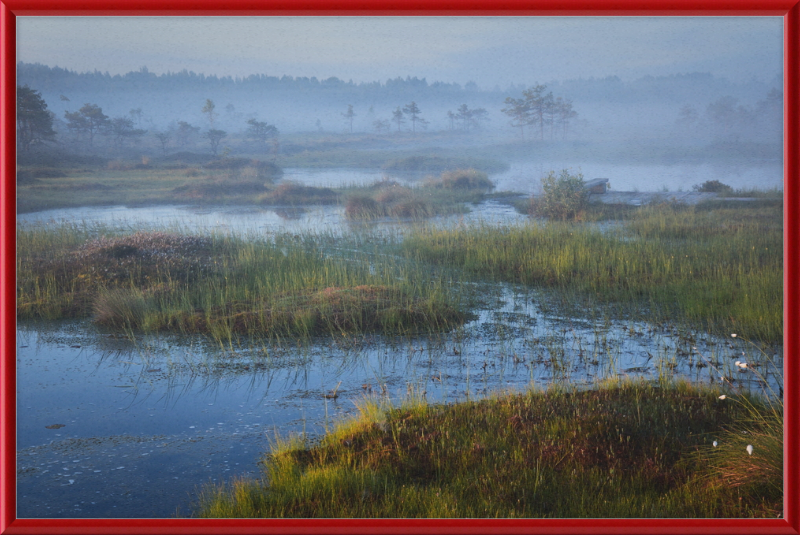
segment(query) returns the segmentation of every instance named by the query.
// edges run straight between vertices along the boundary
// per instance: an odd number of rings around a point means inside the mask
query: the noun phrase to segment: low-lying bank
[[[312,446],[297,438],[277,442],[266,459],[263,480],[242,480],[206,489],[196,514],[201,517],[262,518],[442,518],[573,518],[670,517],[674,518],[779,517],[782,506],[782,409],[744,396],[722,396],[720,388],[692,386],[682,383],[613,382],[585,392],[563,387],[446,405],[429,405],[418,401],[400,409],[381,410],[376,403],[363,403],[361,418],[343,424]]]

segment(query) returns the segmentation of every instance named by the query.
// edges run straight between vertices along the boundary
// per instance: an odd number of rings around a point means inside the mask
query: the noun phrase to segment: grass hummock
[[[760,473],[767,441],[782,443],[780,426],[747,438],[754,447],[751,453],[728,439],[731,427],[745,414],[760,420],[781,418],[782,414],[755,399],[749,401],[750,412],[728,399],[721,401],[719,388],[691,386],[685,383],[654,383],[617,380],[586,391],[563,386],[446,405],[431,405],[418,401],[397,409],[383,409],[373,400],[362,404],[360,418],[344,423],[312,445],[299,438],[279,441],[265,460],[263,480],[243,480],[205,488],[196,516],[211,518],[377,518],[513,518],[774,517],[782,512],[781,472]],[[717,459],[724,448],[711,446],[714,441],[724,446],[727,462]]]
[[[486,173],[471,168],[446,171],[437,176],[429,176],[417,187],[402,185],[395,181],[386,179],[366,187],[356,188],[349,188],[345,206],[345,217],[352,220],[365,220],[389,217],[412,219],[421,219],[445,214],[460,213],[465,210],[464,203],[476,203],[485,199],[487,192],[495,187]]]
[[[141,231],[130,234],[116,233],[104,228],[86,228],[68,225],[17,229],[17,309],[18,319],[92,317],[97,324],[129,333],[163,331],[206,334],[223,341],[239,335],[300,338],[329,334],[380,332],[395,334],[449,330],[461,324],[467,318],[457,292],[448,291],[448,283],[435,279],[421,267],[407,262],[385,262],[377,266],[362,258],[347,258],[323,252],[332,242],[332,238],[280,236],[270,239],[224,235],[194,236],[168,231]]]

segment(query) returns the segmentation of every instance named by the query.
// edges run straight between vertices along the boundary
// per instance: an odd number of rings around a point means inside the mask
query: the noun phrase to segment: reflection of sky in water
[[[408,220],[387,219],[365,222],[352,222],[344,219],[344,208],[337,206],[313,206],[301,208],[259,208],[251,206],[203,207],[164,205],[160,206],[136,207],[121,206],[66,208],[21,214],[17,216],[17,223],[69,223],[102,224],[117,228],[127,229],[175,227],[189,233],[220,232],[253,233],[260,235],[267,233],[301,233],[305,232],[338,234],[362,230],[388,230],[407,228],[412,221]],[[433,219],[439,224],[456,224],[467,221],[479,221],[493,223],[520,221],[526,219],[510,206],[491,201],[470,206],[471,212]]]
[[[508,285],[478,286],[484,301],[477,318],[454,333],[408,339],[385,338],[375,335],[346,338],[334,344],[328,337],[303,347],[268,348],[255,343],[231,352],[199,340],[168,335],[140,337],[134,345],[123,338],[97,332],[86,322],[54,323],[48,326],[21,325],[18,337],[18,444],[21,466],[40,470],[20,480],[24,516],[48,515],[34,507],[43,502],[63,516],[77,502],[92,502],[97,492],[116,493],[129,487],[135,496],[117,503],[111,511],[82,506],[80,516],[172,514],[197,484],[254,470],[271,437],[306,432],[315,437],[336,420],[357,411],[356,405],[367,397],[386,398],[397,404],[412,391],[434,402],[449,402],[564,380],[580,385],[615,375],[654,377],[660,372],[702,382],[717,381],[720,372],[743,380],[752,374],[735,372],[734,359],[755,362],[764,358],[741,340],[721,340],[639,322],[609,320],[600,309],[585,312],[596,319],[561,316],[547,305],[547,295]],[[179,489],[153,503],[141,490],[160,478],[167,489]],[[89,440],[89,446],[69,449],[69,441]],[[715,372],[693,348],[718,367]],[[323,397],[336,388],[338,399]],[[64,424],[62,429],[46,429],[52,424]]]

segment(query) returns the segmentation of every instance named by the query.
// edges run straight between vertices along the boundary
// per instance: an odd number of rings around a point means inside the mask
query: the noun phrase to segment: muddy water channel
[[[481,298],[469,322],[453,332],[407,338],[369,335],[316,338],[302,343],[268,344],[261,340],[243,340],[235,347],[220,347],[203,338],[162,335],[128,337],[102,330],[89,321],[22,323],[17,328],[17,517],[22,518],[161,518],[189,514],[202,485],[261,473],[259,464],[274,437],[298,433],[313,441],[339,420],[358,413],[357,404],[370,397],[397,405],[413,395],[441,404],[559,382],[589,386],[608,376],[683,377],[700,382],[717,382],[723,374],[739,385],[757,389],[753,373],[740,371],[733,362],[743,359],[769,378],[767,357],[780,368],[782,354],[765,354],[737,338],[718,339],[670,325],[620,319],[601,308],[566,314],[551,294],[502,283],[467,283]],[[293,214],[239,207],[212,208],[162,206],[81,208],[19,215],[19,224],[33,225],[59,221],[97,222],[122,228],[179,227],[194,232],[218,231],[272,233],[355,232],[365,228],[345,223],[341,207],[310,208]],[[507,206],[492,201],[473,207],[472,213],[441,219],[434,224],[518,222],[524,218]],[[403,230],[409,222],[384,220],[370,225],[369,232]]]

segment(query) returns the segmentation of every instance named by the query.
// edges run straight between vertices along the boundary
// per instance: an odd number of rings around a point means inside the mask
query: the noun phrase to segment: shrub
[[[269,204],[291,205],[304,204],[333,204],[337,202],[338,196],[332,189],[301,185],[296,183],[289,182],[278,185],[275,189],[260,199]]]
[[[437,156],[411,156],[408,157],[390,160],[382,168],[388,171],[413,172],[427,171],[432,172],[441,171],[445,169],[449,166],[449,162],[444,158]]]
[[[371,197],[356,195],[348,198],[345,209],[345,216],[349,219],[373,219],[381,217],[384,215],[381,205]]]
[[[588,204],[588,193],[584,186],[583,175],[579,173],[573,176],[565,168],[557,177],[554,171],[550,171],[548,175],[541,180],[543,192],[541,196],[533,198],[531,202],[531,214],[559,220],[569,220],[581,218]]]
[[[705,182],[702,184],[693,186],[693,190],[699,192],[729,193],[733,191],[732,187],[721,182],[717,180],[710,180]]]
[[[409,200],[414,195],[410,188],[393,184],[392,186],[385,187],[378,190],[373,197],[376,201],[383,204],[401,202]]]
[[[392,216],[396,217],[411,218],[426,218],[436,215],[435,210],[431,204],[419,199],[409,198],[391,206],[390,211]]]
[[[441,178],[442,187],[453,189],[478,189],[485,190],[494,189],[494,184],[488,178],[487,173],[472,168],[468,169],[459,169],[442,173]]]

